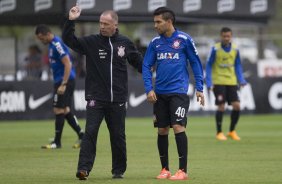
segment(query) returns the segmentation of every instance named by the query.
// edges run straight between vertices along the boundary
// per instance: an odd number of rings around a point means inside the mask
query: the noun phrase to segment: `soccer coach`
[[[126,37],[120,34],[118,30],[118,16],[115,11],[110,10],[104,11],[100,17],[100,33],[98,34],[77,38],[74,33],[75,29],[75,25],[74,21],[80,16],[81,10],[78,6],[73,6],[69,12],[69,20],[66,21],[63,30],[63,39],[66,44],[75,51],[86,56],[86,68],[85,91],[85,98],[87,102],[85,135],[82,141],[78,164],[78,169],[76,175],[80,180],[86,180],[93,166],[96,154],[96,147],[98,132],[101,123],[104,117],[109,130],[112,154],[112,178],[122,178],[127,166],[126,145],[125,127],[126,105],[128,90],[127,61],[141,73],[143,57],[137,50],[133,43]]]

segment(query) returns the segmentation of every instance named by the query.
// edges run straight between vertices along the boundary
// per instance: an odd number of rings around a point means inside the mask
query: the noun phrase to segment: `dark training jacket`
[[[142,71],[142,64],[143,58],[141,54],[130,40],[126,37],[122,35],[118,31],[111,37],[106,37],[99,34],[91,35],[78,38],[74,35],[75,29],[74,21],[67,20],[63,28],[62,38],[65,44],[75,51],[83,55],[86,55],[86,68],[85,91],[85,100],[96,100],[110,102],[123,102],[127,101],[128,91],[128,85],[127,62],[128,62],[141,73]]]

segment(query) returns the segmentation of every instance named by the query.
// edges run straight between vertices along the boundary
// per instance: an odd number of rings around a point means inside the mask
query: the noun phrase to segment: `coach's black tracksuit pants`
[[[126,107],[126,103],[116,103],[96,101],[88,101],[87,105],[86,116],[86,121],[85,134],[82,141],[79,157],[78,166],[78,170],[85,170],[89,172],[91,171],[95,160],[96,154],[96,147],[98,132],[101,123],[104,117],[110,134],[111,149],[112,151],[112,174],[122,174],[125,172],[127,164],[126,146],[125,125]]]

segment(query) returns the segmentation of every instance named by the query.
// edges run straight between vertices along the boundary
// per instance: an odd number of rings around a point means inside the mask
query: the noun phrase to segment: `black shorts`
[[[175,124],[179,124],[185,127],[186,127],[187,121],[187,114],[189,107],[190,100],[188,95],[184,94],[157,94],[157,100],[155,104],[154,105],[154,115],[155,117],[154,126],[160,128],[164,128],[169,126],[171,127]]]
[[[229,106],[230,104],[231,106],[232,101],[233,102],[239,101],[238,92],[237,94],[238,88],[238,86],[236,85],[215,85],[213,90],[215,97],[215,103],[216,105],[223,104],[227,101]]]
[[[64,94],[61,95],[57,94],[57,91],[61,83],[58,83],[54,84],[53,101],[53,107],[61,108],[70,107],[71,107],[72,99],[75,86],[75,80],[69,80],[66,85],[66,89]]]

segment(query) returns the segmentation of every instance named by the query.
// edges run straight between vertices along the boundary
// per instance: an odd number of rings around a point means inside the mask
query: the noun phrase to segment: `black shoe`
[[[76,177],[80,180],[87,180],[88,179],[88,175],[89,175],[87,171],[83,170],[79,170],[78,172],[77,170]]]
[[[114,179],[123,179],[124,178],[123,174],[113,174],[112,177]]]

